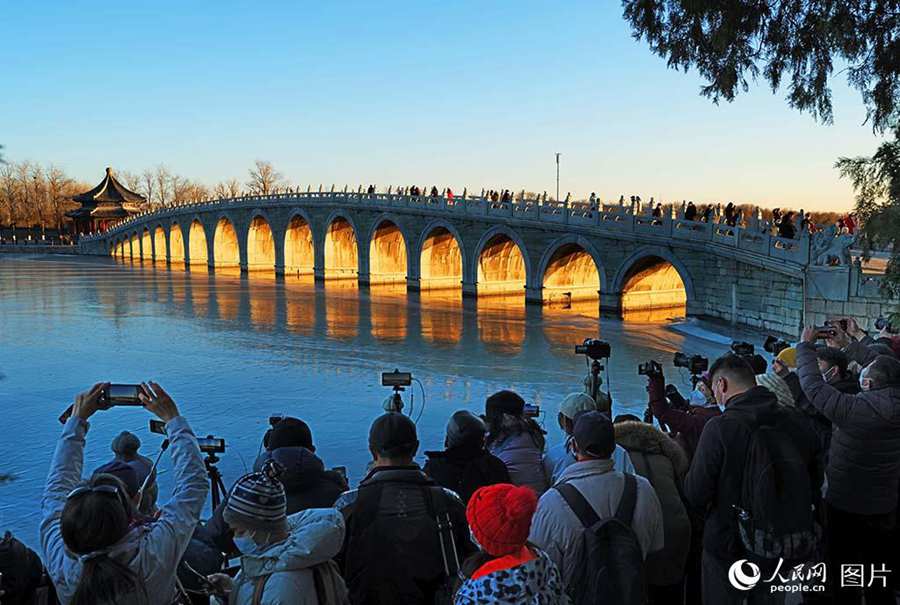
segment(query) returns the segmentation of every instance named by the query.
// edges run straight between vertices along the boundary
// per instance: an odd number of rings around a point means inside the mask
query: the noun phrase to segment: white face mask
[[[266,546],[261,546],[255,541],[251,535],[248,534],[233,538],[235,545],[243,555],[258,555],[266,549]]]

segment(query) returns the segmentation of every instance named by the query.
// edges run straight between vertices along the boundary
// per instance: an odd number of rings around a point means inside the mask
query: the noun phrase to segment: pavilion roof
[[[72,197],[73,200],[87,206],[94,206],[105,203],[120,204],[143,204],[146,200],[143,195],[130,190],[120,183],[115,177],[111,168],[107,166],[105,177],[97,186],[90,190]]]

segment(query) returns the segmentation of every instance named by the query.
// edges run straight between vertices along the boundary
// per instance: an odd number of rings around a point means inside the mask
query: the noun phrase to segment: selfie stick
[[[166,439],[162,442],[160,450],[153,465],[152,464],[151,470],[145,478],[138,492],[138,499],[136,507],[138,510],[140,508],[145,490],[148,486],[151,478],[154,474],[162,456],[169,446],[169,440]]]

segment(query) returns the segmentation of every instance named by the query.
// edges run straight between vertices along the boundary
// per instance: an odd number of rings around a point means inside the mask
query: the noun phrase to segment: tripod
[[[401,413],[404,406],[401,394],[405,389],[399,385],[395,385],[393,388],[393,394],[385,401],[384,408],[386,412],[390,412]]]
[[[204,460],[206,471],[210,481],[211,487],[212,510],[217,509],[221,503],[222,496],[227,493],[220,471],[215,465],[221,460],[214,452],[208,451]]]
[[[604,366],[597,360],[595,359],[591,361],[590,370],[590,374],[589,393],[591,398],[598,403],[597,398],[599,393],[600,377],[599,379],[600,372],[604,370]],[[612,410],[606,409],[601,410],[608,413]],[[609,405],[611,405],[611,397],[610,399]]]

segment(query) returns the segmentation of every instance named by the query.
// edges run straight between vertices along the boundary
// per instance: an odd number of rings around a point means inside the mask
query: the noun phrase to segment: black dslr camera
[[[785,349],[789,348],[790,344],[785,341],[780,339],[773,335],[768,335],[763,346],[764,350],[776,357]]]
[[[680,352],[676,352],[673,359],[673,364],[675,367],[686,368],[693,375],[699,375],[708,370],[709,364],[709,359],[699,355],[688,356],[686,353]]]
[[[609,343],[601,340],[588,338],[580,345],[576,345],[575,349],[575,353],[585,355],[593,360],[605,359],[610,357],[611,351],[611,347]]]
[[[644,376],[653,377],[662,375],[662,369],[661,365],[657,362],[653,360],[650,360],[645,363],[638,364],[638,374]]]
[[[745,357],[749,357],[755,355],[755,347],[750,343],[739,341],[733,341],[731,345],[731,351],[736,355]]]

